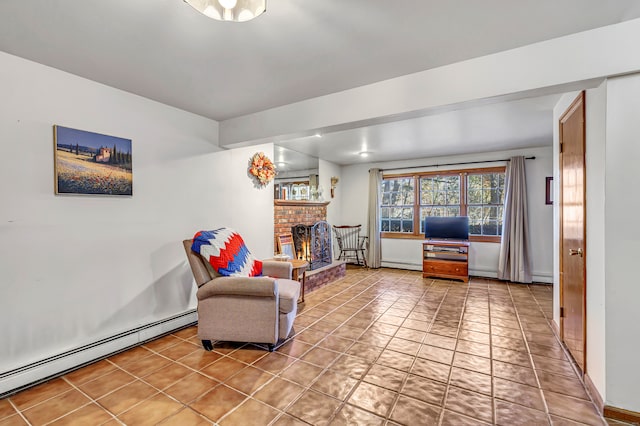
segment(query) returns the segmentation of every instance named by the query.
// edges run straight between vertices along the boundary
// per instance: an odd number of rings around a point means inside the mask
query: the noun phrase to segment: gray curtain
[[[505,203],[503,211],[503,231],[501,242],[498,270],[498,278],[515,282],[528,283],[532,282],[530,262],[530,237],[528,223],[526,178],[525,173],[525,159],[522,155],[511,158],[506,170],[505,195]]]
[[[381,264],[381,252],[380,229],[380,191],[382,180],[382,172],[378,169],[371,169],[369,172],[369,195],[368,218],[368,240],[369,244],[368,251],[368,266],[371,268],[380,268]]]

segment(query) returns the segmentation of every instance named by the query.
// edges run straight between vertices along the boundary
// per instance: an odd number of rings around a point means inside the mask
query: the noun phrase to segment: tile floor
[[[472,279],[469,284],[443,280],[423,279],[419,272],[383,269],[375,271],[349,269],[346,277],[308,295],[296,321],[294,338],[272,354],[249,344],[219,344],[212,353],[201,349],[193,326],[106,359],[0,401],[0,425],[118,425],[194,425],[218,423],[222,425],[467,425],[500,424],[552,425],[607,424],[597,412],[550,327],[552,287],[541,285],[509,285],[485,279]]]

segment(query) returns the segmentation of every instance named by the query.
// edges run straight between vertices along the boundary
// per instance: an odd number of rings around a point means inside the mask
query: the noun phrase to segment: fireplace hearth
[[[319,221],[312,225],[296,225],[291,228],[294,244],[295,254],[298,259],[306,260],[310,264],[309,269],[313,270],[332,264],[331,234],[331,228],[327,221]]]

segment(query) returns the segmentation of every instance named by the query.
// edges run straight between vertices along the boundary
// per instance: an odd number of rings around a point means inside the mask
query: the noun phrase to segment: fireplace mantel
[[[274,205],[279,206],[327,206],[331,201],[321,201],[299,200],[286,200],[274,199]]]

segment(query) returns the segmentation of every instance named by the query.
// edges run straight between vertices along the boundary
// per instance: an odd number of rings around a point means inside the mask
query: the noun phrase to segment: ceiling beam
[[[640,19],[628,21],[440,67],[282,106],[220,122],[220,146],[228,148],[309,136],[319,131],[324,133],[409,118],[459,108],[464,105],[510,98],[514,99],[568,91],[595,86],[604,77],[640,71],[640,55],[635,54],[640,36]]]

